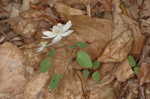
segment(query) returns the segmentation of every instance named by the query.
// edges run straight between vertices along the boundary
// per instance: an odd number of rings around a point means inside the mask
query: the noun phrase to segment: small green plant
[[[77,62],[81,65],[80,66],[88,68],[92,68],[93,64],[92,66],[92,61],[90,56],[84,51],[78,51],[77,54],[77,59],[76,57]]]
[[[136,75],[137,74],[138,74],[140,70],[140,68],[137,63],[134,57],[132,56],[128,56],[128,60],[129,64],[132,68],[132,69]]]
[[[63,78],[63,75],[61,74],[54,74],[52,77],[52,78],[48,87],[49,91],[53,91],[52,90],[57,88],[61,79]]]

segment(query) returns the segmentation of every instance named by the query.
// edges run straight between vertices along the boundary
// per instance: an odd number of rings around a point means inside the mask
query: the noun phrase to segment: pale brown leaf
[[[56,2],[55,7],[58,13],[59,11],[59,13],[67,16],[70,15],[84,15],[86,13],[83,11],[78,9],[72,8],[62,3],[57,3]]]
[[[125,61],[119,64],[118,64],[116,68],[117,68],[114,74],[114,75],[117,79],[119,81],[123,82],[127,80],[133,76],[134,72],[132,70],[131,65],[130,67],[129,63],[127,59]]]
[[[126,58],[132,47],[133,38],[132,35],[132,31],[128,28],[128,24],[124,22],[123,16],[125,15],[121,14],[120,3],[118,0],[114,0],[114,3],[115,9],[113,14],[114,18],[114,29],[112,33],[112,40],[106,47],[104,51],[100,56],[98,59],[99,61],[107,63],[105,62],[120,62],[124,60]]]
[[[23,92],[24,87],[26,82],[25,75],[25,65],[24,63],[25,61],[22,51],[16,47],[16,46],[10,43],[4,43],[4,44],[0,46],[0,93],[7,93],[11,95],[15,95]]]

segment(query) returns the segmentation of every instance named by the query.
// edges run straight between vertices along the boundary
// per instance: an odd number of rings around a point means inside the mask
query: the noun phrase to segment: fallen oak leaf
[[[132,46],[133,38],[131,32],[132,31],[127,30],[114,40],[109,43],[102,54],[98,59],[98,61],[106,63],[107,62],[120,62],[124,60],[127,56],[130,51]]]

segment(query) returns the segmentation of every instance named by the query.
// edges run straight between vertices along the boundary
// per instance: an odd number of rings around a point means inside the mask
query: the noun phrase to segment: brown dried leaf
[[[145,41],[145,37],[146,36],[142,35],[142,33],[137,22],[130,18],[125,16],[123,16],[124,21],[129,24],[129,27],[132,31],[134,40],[131,52],[133,55],[138,56],[140,55],[142,50],[144,46]]]
[[[144,63],[144,61],[141,65],[140,72],[139,76],[140,82],[141,85],[145,83],[150,83],[150,64],[148,63]]]
[[[112,40],[106,47],[104,51],[100,57],[98,59],[99,61],[107,63],[105,62],[120,62],[124,60],[127,56],[131,49],[133,40],[132,33],[130,29],[129,31],[128,24],[125,23],[123,18],[124,15],[121,14],[120,3],[118,0],[114,0],[115,9],[114,12],[114,31],[112,33]]]
[[[132,70],[131,65],[130,67],[129,63],[127,59],[125,61],[120,64],[118,64],[118,66],[114,74],[114,75],[117,79],[119,81],[123,82],[127,80],[133,76],[134,72]]]

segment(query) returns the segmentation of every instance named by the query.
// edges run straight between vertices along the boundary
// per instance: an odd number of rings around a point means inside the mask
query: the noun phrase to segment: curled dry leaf
[[[128,31],[123,32],[121,35],[114,40],[109,43],[102,54],[98,59],[100,61],[105,63],[108,62],[120,62],[124,60],[127,56],[131,49],[132,44],[133,40],[132,36],[131,31],[128,30]]]
[[[40,97],[42,97],[39,99],[44,99],[42,98],[44,93],[42,93],[44,89],[44,87],[47,82],[49,78],[49,77],[48,73],[40,73],[42,74],[38,74],[34,77],[32,77],[34,78],[30,80],[27,84],[25,88],[24,95],[24,99],[36,99]]]
[[[114,75],[117,79],[119,81],[123,82],[127,80],[133,76],[134,72],[132,70],[131,65],[130,67],[129,63],[127,59],[125,61],[119,64],[118,63],[118,67],[116,67],[116,72],[115,70]]]
[[[11,95],[14,95],[19,94],[23,92],[26,81],[24,74],[25,72],[25,67],[24,63],[25,61],[22,51],[12,44],[10,43],[4,43],[4,44],[0,46],[0,93],[7,93]]]

